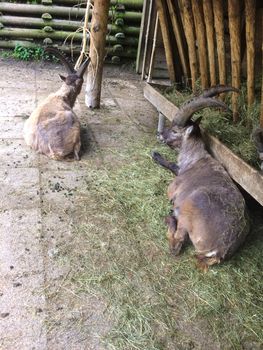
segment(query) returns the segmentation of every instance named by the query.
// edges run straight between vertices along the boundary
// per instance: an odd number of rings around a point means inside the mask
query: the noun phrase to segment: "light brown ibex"
[[[243,242],[249,231],[249,223],[245,201],[242,195],[221,164],[207,152],[199,125],[201,117],[194,123],[191,119],[192,115],[199,110],[206,107],[217,107],[226,109],[228,107],[222,102],[212,98],[221,92],[236,91],[233,87],[217,86],[207,90],[200,96],[192,99],[183,104],[174,117],[171,128],[163,130],[160,137],[165,143],[173,148],[179,148],[178,164],[168,162],[159,153],[153,152],[154,160],[177,175],[173,182],[169,185],[168,196],[173,204],[173,214],[167,218],[169,243],[171,251],[175,254],[179,254],[183,245],[189,237],[195,248],[198,265],[205,270],[210,265],[218,263],[232,256],[237,249]]]
[[[64,159],[72,154],[76,160],[79,160],[79,153],[81,145],[80,134],[80,123],[73,109],[76,99],[80,92],[82,87],[84,74],[89,62],[89,58],[85,60],[76,72],[71,63],[67,59],[62,52],[55,48],[49,47],[44,51],[54,54],[64,65],[68,74],[66,77],[59,75],[63,82],[61,88],[56,92],[51,94],[34,110],[29,118],[25,123],[24,128],[24,137],[26,144],[39,153],[43,153],[53,159],[58,160]]]

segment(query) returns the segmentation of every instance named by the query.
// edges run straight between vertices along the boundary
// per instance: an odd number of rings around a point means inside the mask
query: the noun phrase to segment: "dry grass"
[[[253,231],[243,248],[229,262],[212,268],[205,274],[195,269],[192,246],[187,247],[179,258],[169,255],[164,218],[169,212],[170,206],[166,196],[166,188],[173,176],[156,165],[150,158],[150,150],[156,149],[170,158],[174,159],[174,153],[163,146],[159,145],[152,139],[112,153],[122,159],[117,168],[111,164],[100,170],[90,171],[87,175],[88,195],[84,212],[82,207],[82,216],[87,219],[76,224],[74,238],[65,249],[64,258],[69,259],[73,270],[72,282],[75,290],[82,295],[99,295],[107,305],[107,315],[111,320],[111,330],[103,340],[107,349],[122,350],[137,349],[142,350],[213,349],[259,349],[263,339],[262,328],[262,305],[261,282],[263,268],[261,253],[263,248],[262,239],[263,230],[262,211],[253,211]]]

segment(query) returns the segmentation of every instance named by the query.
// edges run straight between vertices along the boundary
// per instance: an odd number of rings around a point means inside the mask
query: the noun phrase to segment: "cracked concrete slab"
[[[23,140],[19,139],[14,139],[7,138],[5,139],[0,139],[0,149],[1,167],[12,168],[17,168],[38,167],[38,155],[34,152],[25,144]]]
[[[2,247],[0,251],[0,275],[5,276],[10,275],[12,278],[22,276],[33,273],[43,273],[44,269],[42,246],[40,241],[41,237],[41,217],[40,208],[34,209],[13,209],[2,211],[0,213],[0,246]]]
[[[32,91],[27,90],[3,87],[0,87],[0,103],[1,107],[0,112],[0,117],[6,117],[10,116],[13,117],[17,115],[19,116],[24,115],[30,115],[32,111],[36,106],[35,99],[34,94],[35,96],[35,91],[32,86]]]
[[[15,71],[11,69],[10,68],[10,64],[6,63],[3,62],[5,61],[1,61],[1,68],[0,87],[3,89],[9,89],[12,87],[16,89],[27,90],[34,90],[35,88],[35,69],[29,68],[31,67],[25,66],[21,67],[19,64],[15,64]]]
[[[1,312],[0,317],[0,346],[2,350],[27,350],[29,349],[42,350],[46,348],[46,332],[44,324],[45,320],[45,298],[43,293],[40,289],[44,287],[44,280],[42,274],[32,274],[32,273],[27,276],[17,277],[1,278],[0,299],[0,308]]]
[[[0,210],[10,209],[14,209],[33,208],[39,207],[40,203],[40,199],[39,194],[40,190],[39,179],[39,170],[34,168],[10,168],[9,169],[7,165],[6,170],[0,169],[1,186],[2,186],[0,194]]]
[[[23,133],[22,135],[23,130],[23,126],[25,121],[25,119],[21,117],[1,117],[0,120],[0,138],[18,138],[22,139],[23,137]]]

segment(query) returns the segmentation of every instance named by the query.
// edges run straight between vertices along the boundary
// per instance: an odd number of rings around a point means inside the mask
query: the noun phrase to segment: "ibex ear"
[[[60,79],[65,82],[66,81],[66,77],[62,75],[59,74]]]

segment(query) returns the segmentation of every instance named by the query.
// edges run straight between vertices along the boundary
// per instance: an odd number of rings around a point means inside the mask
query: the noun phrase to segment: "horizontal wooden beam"
[[[17,45],[30,49],[35,49],[41,47],[40,43],[27,41],[23,40],[0,40],[0,48],[9,49],[14,49]],[[107,48],[106,51],[107,55],[111,56],[115,56],[132,58],[136,58],[137,52],[137,50],[126,47],[122,47],[122,50],[120,50],[114,46]],[[70,53],[79,54],[81,50],[81,46],[79,45],[73,45],[73,47],[67,46],[59,46],[59,49],[67,53]]]
[[[16,16],[0,15],[0,22],[5,26],[9,27],[16,26],[26,28],[43,28],[46,26],[50,26],[54,29],[57,29],[65,31],[74,31],[82,27],[83,23],[80,21],[66,20],[58,19],[44,20],[41,18]],[[126,35],[137,37],[139,37],[140,29],[139,27],[125,25],[121,27],[117,26],[113,24],[108,24],[108,30],[112,35],[117,33],[122,32]],[[1,36],[1,31],[0,34]]]
[[[152,85],[148,84],[146,84],[144,88],[144,97],[152,103],[156,108],[156,109],[169,119],[171,121],[173,120],[173,116],[174,116],[178,109],[174,104],[166,99],[161,93],[157,91],[157,89],[152,87]]]
[[[144,0],[111,0],[110,3],[111,6],[114,6],[119,4],[124,5],[126,9],[141,10],[142,10]],[[54,5],[55,4],[64,5],[77,5],[80,3],[86,6],[87,0],[81,0],[83,1],[75,0],[53,0]]]
[[[46,31],[41,29],[11,28],[2,28],[0,31],[0,37],[7,38],[25,38],[42,39],[49,38],[53,40],[64,40],[68,39],[70,43],[71,40],[76,41],[82,41],[82,33],[71,32],[61,31],[51,31]],[[138,39],[133,37],[127,37],[123,39],[118,39],[114,36],[109,36],[108,34],[107,38],[107,42],[113,45],[118,44],[122,44],[124,45],[137,47],[138,43]]]
[[[30,4],[16,4],[5,2],[0,2],[0,12],[7,14],[13,13],[21,15],[41,15],[45,13],[51,14],[52,16],[57,15],[71,19],[82,18],[85,16],[85,10],[84,8],[57,6],[34,5]],[[127,11],[115,13],[116,12],[109,10],[109,17],[112,18],[118,17],[119,18],[123,18],[127,23],[132,22],[140,23],[142,15],[142,13],[140,12]]]
[[[213,136],[204,133],[207,146],[210,152],[225,168],[233,180],[236,182],[257,201],[263,206],[263,174],[249,165]],[[154,86],[147,84],[144,89],[144,95],[157,109],[160,112],[164,115],[171,121],[173,120],[175,111],[177,110],[177,107],[165,98]]]

